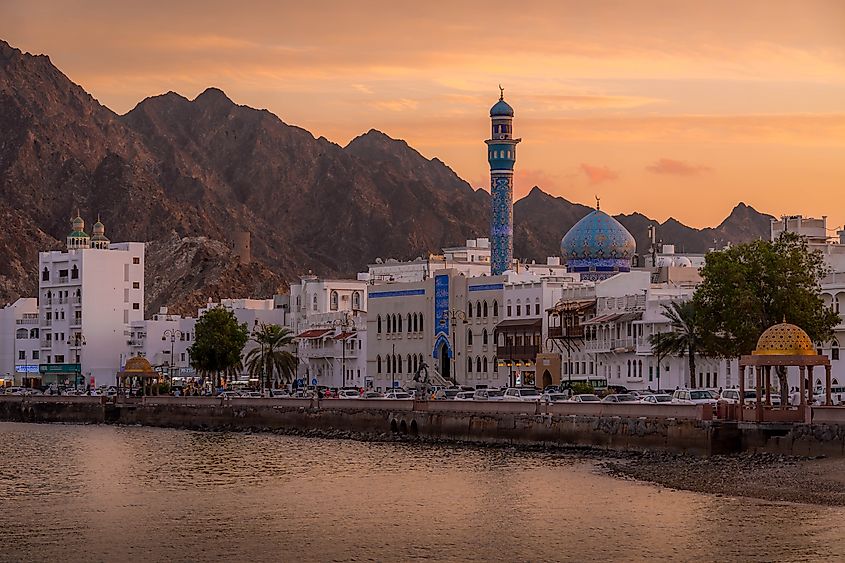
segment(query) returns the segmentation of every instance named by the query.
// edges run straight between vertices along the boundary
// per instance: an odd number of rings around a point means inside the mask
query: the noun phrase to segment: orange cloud
[[[646,168],[650,172],[658,174],[685,176],[697,176],[711,171],[710,167],[691,164],[678,160],[662,158]]]
[[[617,180],[619,177],[618,173],[605,166],[596,166],[584,163],[581,163],[580,168],[581,172],[586,176],[590,184],[594,185],[609,181]]]

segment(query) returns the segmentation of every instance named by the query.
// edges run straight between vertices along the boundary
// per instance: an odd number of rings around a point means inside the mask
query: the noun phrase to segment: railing
[[[29,318],[17,319],[16,322],[17,325],[37,325],[39,324],[39,320],[36,316],[36,318]]]
[[[549,337],[553,339],[574,338],[584,338],[584,326],[573,326],[571,327],[549,327],[548,331]]]
[[[58,276],[57,279],[58,283],[64,283],[64,284],[68,283],[69,280],[68,276]]]
[[[515,359],[533,359],[540,351],[540,347],[536,345],[516,345],[506,346],[497,346],[497,357],[500,359],[506,359],[512,357]]]
[[[40,347],[43,348],[50,348],[52,344],[52,340],[48,340],[44,338],[40,338]]]

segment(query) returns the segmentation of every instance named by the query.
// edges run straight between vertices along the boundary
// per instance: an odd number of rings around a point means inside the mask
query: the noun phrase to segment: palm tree
[[[703,349],[703,340],[696,322],[696,307],[692,300],[681,302],[674,301],[667,305],[663,305],[664,315],[670,322],[671,332],[653,334],[649,338],[653,353],[659,358],[675,355],[680,356],[687,355],[689,364],[690,376],[690,387],[695,388],[695,357],[698,352]]]
[[[286,349],[293,344],[293,334],[289,329],[275,324],[269,325],[262,323],[250,334],[250,339],[258,345],[246,354],[244,363],[250,375],[260,379],[262,387],[270,386],[270,381],[287,383],[291,381],[296,371],[296,361],[294,356]]]

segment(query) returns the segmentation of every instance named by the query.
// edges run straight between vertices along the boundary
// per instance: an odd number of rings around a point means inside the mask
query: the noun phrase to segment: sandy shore
[[[599,467],[613,476],[649,482],[672,488],[710,494],[756,498],[765,500],[797,502],[833,506],[845,506],[845,459],[803,459],[765,454],[743,454],[732,456],[715,456],[708,458],[698,458],[689,456],[647,452],[642,454],[630,453],[619,458],[599,462]]]

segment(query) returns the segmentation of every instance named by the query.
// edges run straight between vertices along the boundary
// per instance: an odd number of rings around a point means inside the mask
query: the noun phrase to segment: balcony
[[[71,327],[80,327],[82,324],[82,318],[80,317],[75,317],[71,319],[70,318],[69,325]]]
[[[500,359],[507,359],[512,358],[518,360],[534,360],[540,351],[540,347],[537,345],[516,345],[508,346],[497,346],[497,357]]]
[[[572,326],[570,327],[549,327],[548,332],[549,338],[556,339],[584,339],[584,326]]]
[[[41,338],[40,341],[40,348],[51,348],[52,344],[52,340],[50,339]]]
[[[70,303],[76,306],[81,306],[82,302],[82,301],[81,297],[74,296],[70,298]]]
[[[39,320],[36,316],[36,318],[29,318],[17,319],[16,321],[16,325],[37,325],[39,324]]]
[[[60,276],[56,278],[58,284],[67,284],[69,281],[69,277],[67,276]]]
[[[45,319],[43,322],[44,325],[50,327],[48,326],[52,326],[52,319]]]

